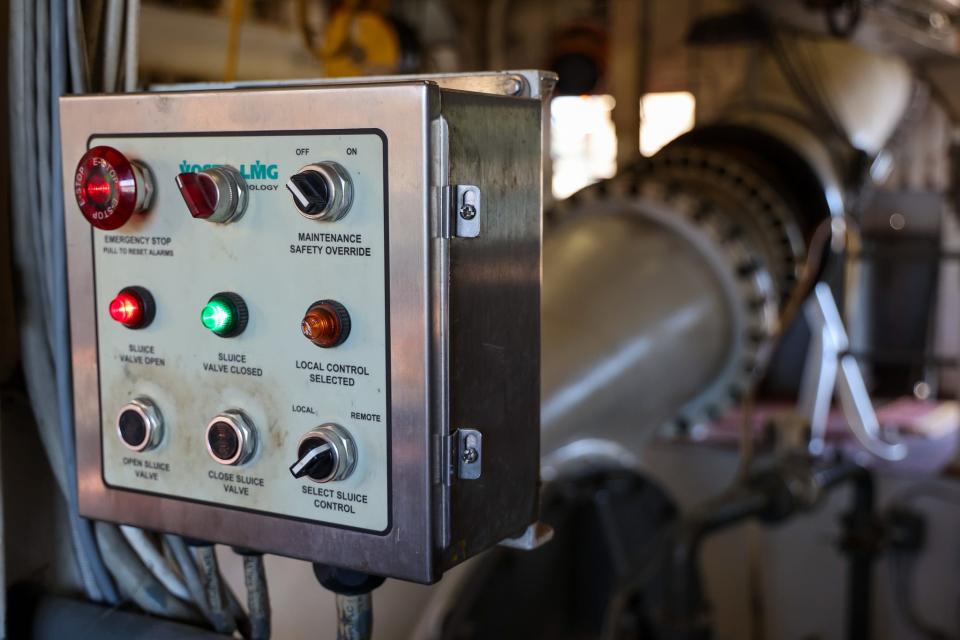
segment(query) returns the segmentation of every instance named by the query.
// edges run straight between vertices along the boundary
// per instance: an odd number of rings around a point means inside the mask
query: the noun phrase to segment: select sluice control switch
[[[452,566],[524,530],[539,516],[539,351],[542,98],[551,78],[537,71],[308,86],[62,98],[61,114],[67,238],[80,509],[84,516],[421,582],[433,582]],[[209,118],[211,99],[219,106],[218,119]]]
[[[289,469],[294,478],[307,477],[319,483],[324,483],[347,478],[353,471],[357,458],[356,448],[352,438],[344,428],[334,424],[327,424],[310,431],[299,441],[297,449],[297,460]]]

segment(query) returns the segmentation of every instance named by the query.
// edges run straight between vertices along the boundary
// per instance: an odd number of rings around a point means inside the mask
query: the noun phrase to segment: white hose
[[[124,77],[124,92],[136,91],[138,83],[139,26],[140,0],[127,0],[125,32]]]
[[[184,601],[192,602],[191,595],[184,582],[174,572],[164,557],[153,543],[148,538],[145,532],[141,529],[127,525],[121,525],[120,528],[125,538],[140,558],[146,567],[171,594]]]
[[[98,521],[95,525],[97,541],[103,552],[103,558],[118,584],[122,592],[147,613],[193,623],[200,621],[200,616],[193,608],[172,596],[146,568],[118,530],[115,525]]]
[[[109,93],[116,91],[119,67],[120,52],[122,36],[121,29],[123,14],[123,0],[107,0],[104,34],[104,49],[102,88],[104,92]]]

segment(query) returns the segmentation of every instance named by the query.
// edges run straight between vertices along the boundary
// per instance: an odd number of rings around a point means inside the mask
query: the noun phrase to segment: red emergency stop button
[[[125,224],[134,214],[146,210],[149,206],[153,190],[149,172],[142,164],[130,160],[117,150],[108,146],[97,146],[88,150],[80,160],[75,174],[74,189],[76,200],[84,217],[95,227],[105,230],[114,230]]]
[[[153,297],[147,289],[137,286],[130,286],[121,290],[111,302],[108,309],[110,317],[115,321],[131,329],[141,329],[149,325],[155,317],[155,303]]]

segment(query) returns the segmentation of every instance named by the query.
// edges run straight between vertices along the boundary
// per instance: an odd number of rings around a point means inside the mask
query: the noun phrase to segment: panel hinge
[[[473,429],[459,429],[453,433],[441,438],[440,456],[441,482],[449,486],[455,478],[463,480],[473,480],[481,478],[482,466],[482,435],[480,431]]]
[[[450,185],[442,188],[443,228],[442,233],[443,237],[456,237],[471,238],[480,236],[480,222],[482,214],[481,195],[479,187],[472,185]]]

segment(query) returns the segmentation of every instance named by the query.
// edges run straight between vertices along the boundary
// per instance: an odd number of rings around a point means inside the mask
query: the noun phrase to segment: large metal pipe
[[[731,306],[729,282],[724,282],[722,255],[696,238],[678,229],[682,221],[673,216],[673,224],[659,217],[674,215],[650,201],[626,209],[616,202],[611,210],[597,202],[589,214],[561,223],[544,240],[544,278],[542,298],[542,435],[544,452],[557,450],[589,432],[593,437],[613,439],[630,449],[653,430],[673,418],[680,407],[711,384],[724,369],[737,342],[737,310]]]
[[[760,175],[717,153],[693,153],[682,148],[577,195],[551,219],[544,237],[542,307],[542,447],[546,480],[572,465],[595,464],[598,458],[616,457],[617,463],[632,464],[645,441],[661,427],[688,428],[718,417],[744,393],[775,324],[780,291],[792,282],[795,256],[789,224],[769,222],[790,218],[786,203],[768,204]]]

